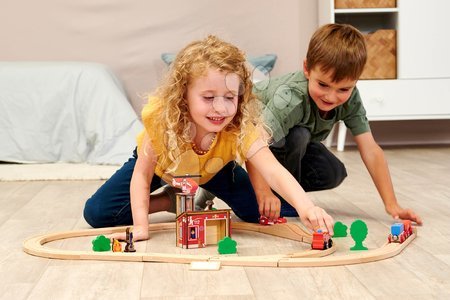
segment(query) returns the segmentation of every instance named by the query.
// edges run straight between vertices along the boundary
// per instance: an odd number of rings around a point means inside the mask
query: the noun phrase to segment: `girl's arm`
[[[149,234],[148,227],[149,223],[148,219],[150,200],[150,186],[154,173],[156,162],[156,156],[152,148],[151,143],[146,133],[142,141],[142,145],[139,149],[138,156],[133,172],[130,185],[130,190],[131,206],[133,218],[133,241],[141,240],[145,240],[149,238]],[[122,240],[125,240],[125,233],[111,235],[110,238],[114,238]]]
[[[145,134],[140,148],[138,152],[138,158],[133,173],[130,185],[130,192],[131,204],[133,219],[133,238],[136,240],[145,240],[149,238],[148,226],[149,224],[148,218],[150,201],[150,184],[154,174],[156,163],[156,157],[147,134]]]
[[[368,132],[355,136],[355,142],[356,142],[362,159],[371,176],[374,183],[382,199],[385,206],[386,212],[394,218],[407,219],[415,222],[420,225],[422,222],[421,218],[411,209],[405,209],[400,206],[396,198],[387,162],[383,151],[375,141],[371,132]]]
[[[322,208],[315,206],[311,200],[308,197],[303,189],[293,176],[278,162],[267,146],[262,148],[250,157],[249,160],[254,167],[261,175],[271,188],[281,195],[285,200],[295,208],[298,213],[303,224],[312,230],[316,230],[321,229],[328,232],[333,236],[333,219]]]

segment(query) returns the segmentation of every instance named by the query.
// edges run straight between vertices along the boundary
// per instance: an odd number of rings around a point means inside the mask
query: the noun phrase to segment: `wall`
[[[16,0],[0,0],[0,60],[11,61],[23,60],[28,61],[93,61],[108,65],[122,81],[133,106],[138,114],[144,102],[143,96],[154,89],[166,68],[160,57],[161,53],[177,51],[191,40],[202,38],[209,33],[216,34],[242,48],[250,57],[273,52],[278,55],[278,61],[271,75],[273,76],[297,70],[306,53],[307,44],[311,35],[317,26],[317,2],[313,0],[263,0],[230,1],[192,0],[151,1],[143,0],[128,1],[112,0],[44,0],[38,1]],[[428,129],[425,133],[409,139],[407,143],[450,143],[449,121],[418,121],[403,123],[373,122],[372,127],[381,144],[404,140],[405,136]],[[393,125],[399,123],[399,128],[393,130]]]
[[[305,54],[308,41],[317,24],[317,8],[314,0],[286,0],[282,2],[271,0],[222,1],[192,0],[149,1],[145,0],[124,1],[114,0],[44,0],[38,1],[14,0],[1,0],[0,19],[0,35],[2,43],[0,50],[0,60],[59,60],[94,61],[109,65],[124,83],[126,90],[135,110],[140,112],[143,101],[140,96],[152,91],[166,68],[160,57],[163,52],[176,52],[190,41],[202,38],[209,34],[216,34],[240,47],[250,56],[256,56],[269,53],[276,53],[279,59],[272,74],[276,75],[296,70]]]

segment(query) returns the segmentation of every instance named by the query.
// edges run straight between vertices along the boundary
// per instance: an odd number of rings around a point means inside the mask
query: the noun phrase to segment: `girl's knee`
[[[103,225],[105,222],[101,216],[100,217],[98,206],[94,205],[90,198],[85,204],[85,205],[83,213],[84,218],[87,223],[94,228],[97,228],[104,227]]]
[[[88,224],[94,228],[109,227],[121,225],[130,225],[132,218],[127,216],[126,209],[122,209],[118,212],[110,206],[110,203],[104,199],[100,199],[97,195],[93,195],[90,199],[88,199],[85,205],[83,213],[84,218]]]

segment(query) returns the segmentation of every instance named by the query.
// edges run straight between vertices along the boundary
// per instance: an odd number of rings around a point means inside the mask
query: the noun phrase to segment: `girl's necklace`
[[[210,139],[206,150],[204,150],[196,145],[195,142],[191,142],[191,146],[193,151],[198,155],[203,155],[207,153],[210,149],[215,139],[216,135],[217,134],[213,133]]]

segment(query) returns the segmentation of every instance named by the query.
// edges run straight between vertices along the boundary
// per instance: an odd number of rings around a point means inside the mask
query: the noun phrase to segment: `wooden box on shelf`
[[[338,9],[361,8],[392,8],[396,7],[396,0],[335,0],[335,8]]]
[[[373,33],[365,35],[368,54],[367,62],[360,79],[395,79],[397,76],[396,53],[396,30],[386,30],[378,30]]]

